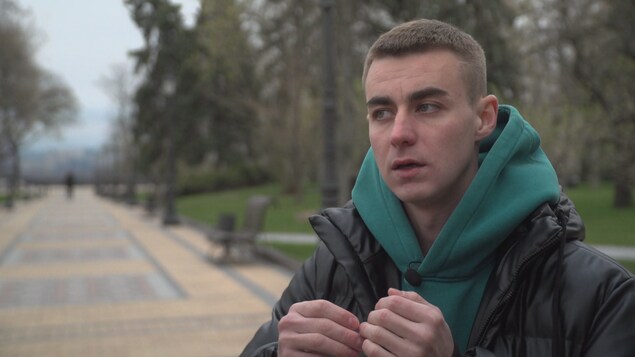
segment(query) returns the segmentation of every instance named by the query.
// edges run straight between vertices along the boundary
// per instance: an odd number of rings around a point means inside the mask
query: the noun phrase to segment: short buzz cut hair
[[[364,86],[370,67],[374,60],[389,57],[398,57],[410,54],[423,53],[430,50],[439,49],[447,49],[456,54],[461,62],[462,77],[466,85],[468,98],[472,103],[487,94],[487,79],[485,54],[479,43],[469,34],[449,24],[436,20],[420,19],[401,24],[393,28],[379,37],[370,48],[366,57],[364,65],[362,81]]]

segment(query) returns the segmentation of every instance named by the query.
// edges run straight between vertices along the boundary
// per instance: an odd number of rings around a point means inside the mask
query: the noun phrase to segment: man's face
[[[457,204],[473,178],[478,167],[476,144],[483,136],[479,129],[481,122],[477,111],[479,104],[469,103],[465,82],[461,75],[460,63],[457,56],[446,50],[433,50],[428,52],[397,57],[388,57],[376,60],[370,66],[365,84],[365,89],[368,111],[370,141],[380,173],[389,187],[401,201],[408,205],[432,207],[436,205]]]

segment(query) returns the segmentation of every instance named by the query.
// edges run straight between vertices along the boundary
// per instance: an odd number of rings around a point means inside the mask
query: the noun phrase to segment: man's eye
[[[376,110],[372,112],[372,118],[375,120],[384,120],[390,116],[390,112],[388,110],[380,109],[381,110]]]
[[[425,103],[418,106],[417,107],[417,112],[424,113],[430,113],[435,112],[439,110],[439,106],[431,103]]]

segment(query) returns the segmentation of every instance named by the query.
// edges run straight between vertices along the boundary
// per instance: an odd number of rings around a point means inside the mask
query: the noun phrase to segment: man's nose
[[[391,144],[396,146],[411,145],[415,142],[416,138],[416,134],[414,129],[414,119],[406,113],[402,114],[398,113],[394,120],[392,129],[391,134]]]

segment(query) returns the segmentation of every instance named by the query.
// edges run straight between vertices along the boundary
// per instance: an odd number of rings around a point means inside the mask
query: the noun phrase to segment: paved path
[[[270,308],[291,278],[291,273],[277,266],[253,259],[248,264],[218,265],[210,262],[207,256],[219,253],[220,248],[211,249],[203,236],[194,230],[181,226],[165,228],[138,208],[134,209],[95,197],[90,190],[80,189],[72,200],[67,200],[60,191],[52,191],[45,198],[18,205],[11,213],[0,209],[0,356],[237,356],[261,323],[269,318]],[[635,259],[635,251],[631,248],[599,247],[608,254],[620,259]],[[270,234],[263,239],[284,239],[294,241],[314,241],[315,236]]]
[[[208,261],[208,254],[216,254],[216,249],[211,249],[203,236],[195,231],[183,226],[165,228],[139,210],[112,203],[94,196],[90,190],[80,189],[72,200],[67,200],[60,191],[52,191],[44,198],[20,205],[12,212],[0,211],[0,356],[237,356],[260,324],[269,318],[271,306],[289,281],[291,273],[276,266],[259,261],[230,265],[218,265]]]
[[[595,245],[594,247],[606,254],[617,260],[635,261],[635,247],[614,246],[608,245]]]

